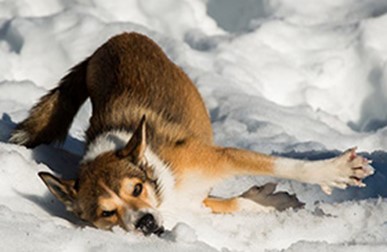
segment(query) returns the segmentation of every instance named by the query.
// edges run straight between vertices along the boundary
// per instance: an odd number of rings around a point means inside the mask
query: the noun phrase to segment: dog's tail
[[[86,76],[89,59],[86,60],[72,68],[68,74],[60,80],[59,86],[53,89],[47,94],[32,108],[28,117],[23,121],[17,125],[9,140],[12,143],[20,144],[29,147],[34,147],[40,144],[49,143],[56,141],[63,141],[65,138],[73,120],[77,112],[88,96],[86,81]]]

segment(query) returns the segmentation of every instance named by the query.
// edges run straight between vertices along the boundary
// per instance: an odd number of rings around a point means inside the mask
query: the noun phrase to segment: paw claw
[[[335,183],[334,186],[340,189],[344,189],[343,190],[347,188],[349,184],[347,183],[343,183],[345,182],[341,183]]]
[[[324,193],[328,195],[331,195],[332,193],[332,188],[330,186],[326,185],[321,185],[321,188]]]
[[[354,148],[351,148],[345,151],[342,156],[347,157],[348,157],[349,162],[350,161],[354,160],[357,156],[356,149],[357,151],[357,147],[352,147]]]

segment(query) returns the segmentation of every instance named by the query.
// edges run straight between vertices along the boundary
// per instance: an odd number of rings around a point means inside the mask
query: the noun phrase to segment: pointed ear
[[[53,195],[57,198],[66,206],[67,210],[71,211],[74,209],[74,205],[77,195],[77,193],[74,186],[75,186],[75,180],[62,180],[46,172],[40,172],[38,174]]]
[[[137,128],[134,132],[131,138],[127,144],[123,149],[119,150],[117,154],[120,158],[124,158],[128,157],[132,159],[132,162],[136,164],[142,161],[144,157],[146,146],[146,118],[144,114]]]

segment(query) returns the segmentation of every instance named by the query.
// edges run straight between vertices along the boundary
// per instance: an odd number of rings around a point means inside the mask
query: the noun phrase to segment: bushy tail
[[[50,143],[56,141],[63,141],[65,138],[73,120],[77,112],[88,96],[86,81],[86,75],[88,63],[88,58],[86,60],[74,67],[60,82],[59,86],[53,89],[40,100],[31,110],[29,115],[25,120],[18,124],[9,141],[17,144],[24,145],[28,147],[33,147],[45,143]]]

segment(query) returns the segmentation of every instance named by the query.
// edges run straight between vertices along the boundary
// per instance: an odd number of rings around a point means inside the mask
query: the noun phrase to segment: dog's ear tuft
[[[123,149],[119,150],[117,154],[121,158],[130,158],[133,163],[137,164],[143,161],[146,147],[146,118],[144,114],[137,128],[134,132],[133,135],[127,144]]]
[[[74,209],[74,205],[77,195],[77,193],[75,189],[75,180],[63,180],[56,177],[49,173],[45,172],[41,172],[37,175],[41,178],[48,188],[52,194],[56,197],[66,206],[67,210],[71,211]]]

